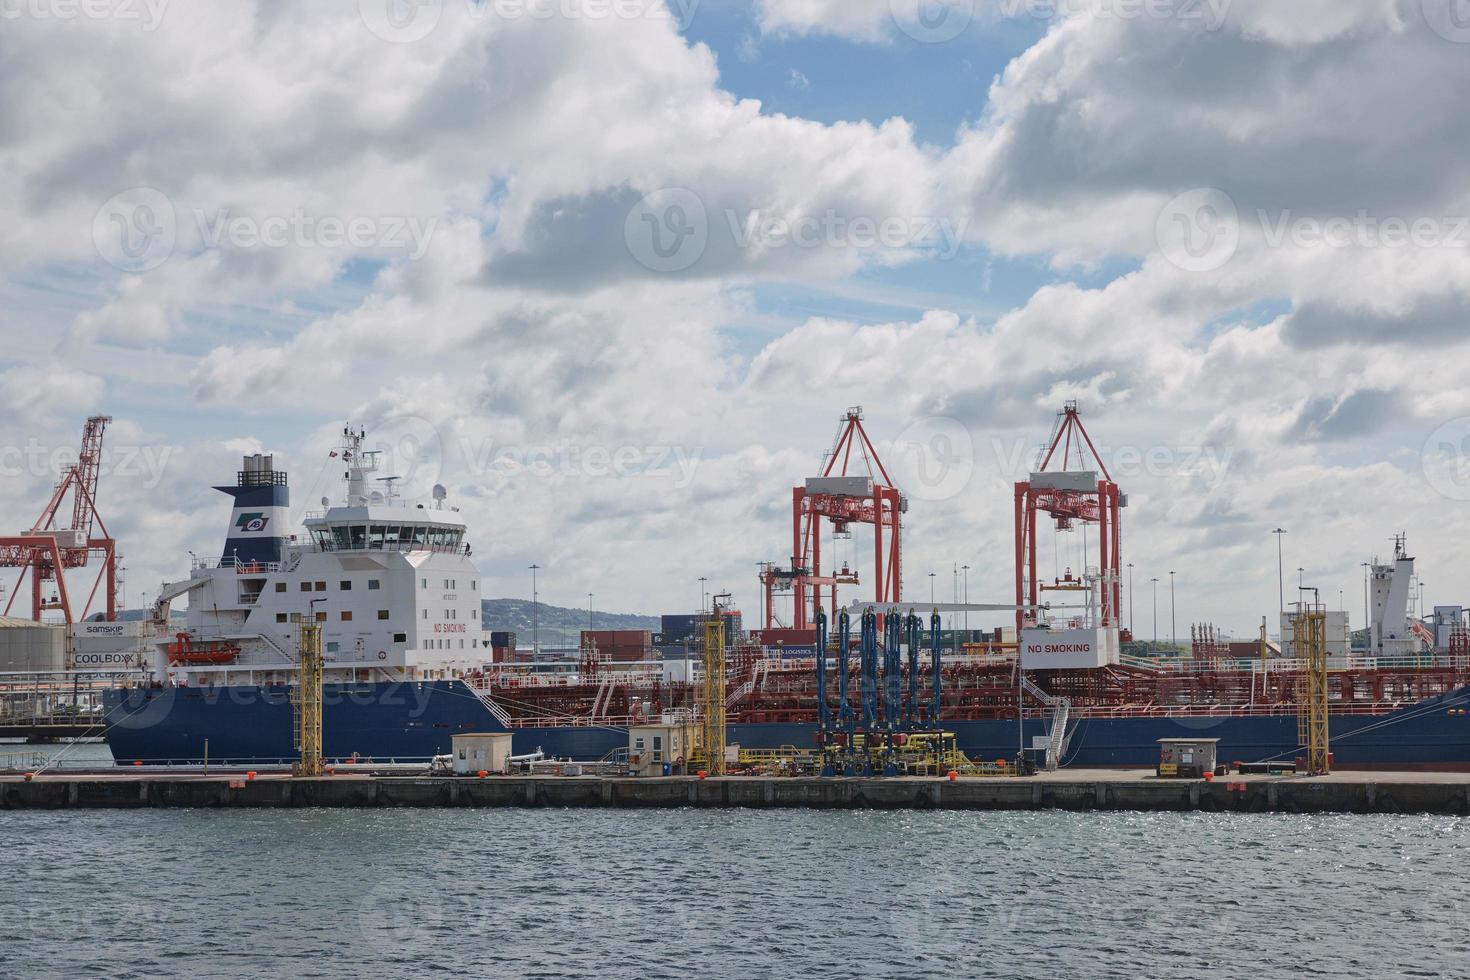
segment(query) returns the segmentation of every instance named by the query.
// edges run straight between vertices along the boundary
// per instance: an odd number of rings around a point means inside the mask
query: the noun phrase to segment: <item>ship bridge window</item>
[[[390,525],[383,528],[384,536],[384,547],[390,549],[398,549],[401,535],[401,527],[394,525]]]
[[[411,528],[404,527],[403,531],[404,542],[414,548],[419,548],[427,546],[427,529],[422,526],[415,526]],[[411,539],[409,534],[411,529]]]
[[[367,536],[367,527],[364,525],[350,525],[350,546],[352,550],[362,550],[366,548]]]
[[[332,537],[332,545],[335,550],[348,550],[352,547],[349,527],[344,525],[340,525],[331,527]]]

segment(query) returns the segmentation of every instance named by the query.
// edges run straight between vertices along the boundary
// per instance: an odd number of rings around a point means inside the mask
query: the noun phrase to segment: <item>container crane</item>
[[[92,416],[86,420],[77,462],[66,469],[42,513],[30,529],[14,536],[0,536],[0,568],[17,568],[21,571],[4,609],[8,616],[28,571],[31,578],[31,618],[39,622],[45,609],[59,609],[66,624],[77,621],[64,572],[89,565],[94,554],[101,557],[101,566],[82,607],[80,618],[86,618],[102,584],[108,622],[116,618],[119,556],[114,542],[96,508],[97,490],[104,430],[112,420],[110,416]],[[68,492],[71,496],[70,524],[59,528],[58,524]],[[45,582],[55,582],[56,596],[49,602],[43,594]]]
[[[1042,588],[1037,569],[1037,528],[1040,514],[1051,517],[1057,530],[1069,530],[1078,522],[1098,526],[1098,627],[1116,627],[1121,603],[1121,545],[1120,512],[1128,500],[1114,482],[1081,421],[1076,401],[1068,401],[1058,414],[1051,437],[1028,480],[1015,483],[1015,535],[1017,632],[1035,623]],[[1066,588],[1080,585],[1069,577],[1067,582],[1057,582],[1055,588]]]
[[[838,535],[849,535],[853,523],[873,526],[873,600],[882,607],[898,603],[901,598],[901,516],[907,509],[907,499],[894,484],[862,424],[862,407],[849,408],[840,421],[838,432],[820,474],[792,489],[792,555],[789,569],[764,564],[760,577],[764,587],[766,629],[776,628],[772,599],[776,590],[793,592],[793,630],[813,630],[812,610],[828,596],[835,616],[837,584],[857,584],[857,575],[845,566],[835,574],[822,571],[821,522],[829,521]]]

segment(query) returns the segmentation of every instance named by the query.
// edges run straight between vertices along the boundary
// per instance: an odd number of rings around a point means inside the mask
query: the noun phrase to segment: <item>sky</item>
[[[533,562],[544,602],[640,613],[692,611],[705,588],[727,591],[756,620],[758,562],[789,560],[791,488],[818,472],[846,409],[862,405],[865,428],[907,498],[902,585],[909,599],[952,591],[961,565],[970,601],[1007,602],[1013,591],[1012,484],[1028,475],[1063,403],[1075,400],[1110,472],[1127,494],[1122,552],[1135,580],[1125,617],[1144,638],[1172,629],[1203,621],[1245,637],[1279,604],[1277,526],[1289,600],[1299,579],[1361,624],[1363,564],[1406,532],[1431,604],[1469,601],[1458,550],[1469,529],[1470,180],[1462,99],[1470,78],[1470,13],[1460,0],[329,0],[300,5],[259,0],[11,0],[0,7],[0,501],[15,531],[31,526],[89,414],[109,414],[100,513],[122,546],[129,605],[222,546],[229,504],[212,486],[231,482],[242,452],[269,451],[290,475],[296,517],[340,492],[328,454],[345,422],[363,426],[410,496],[442,483],[468,525],[486,596],[528,596]],[[1085,566],[1083,533],[1043,535],[1042,570]],[[860,536],[827,547],[863,571],[870,554]]]

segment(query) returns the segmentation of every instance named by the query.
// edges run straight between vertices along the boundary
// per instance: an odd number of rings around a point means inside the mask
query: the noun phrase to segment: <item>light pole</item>
[[[1304,588],[1304,570],[1303,566],[1298,568],[1299,578],[1299,591]]]
[[[532,571],[533,583],[533,606],[532,610],[533,620],[533,657],[539,654],[539,629],[538,608],[537,604],[538,596],[536,581],[539,565],[534,563],[528,567]]]
[[[1371,567],[1371,562],[1365,562],[1360,563],[1364,570],[1363,588],[1364,606],[1364,619],[1363,623],[1364,633],[1364,649],[1365,653],[1371,649],[1371,619],[1369,599],[1369,574]]]
[[[935,579],[936,575],[933,571],[927,574],[931,581],[931,606],[935,604]]]
[[[968,576],[969,564],[962,565],[963,577],[963,599],[965,604],[968,605]],[[963,627],[968,635],[968,608],[964,613],[964,623]]]
[[[1153,641],[1156,646],[1158,642],[1158,623],[1157,600],[1157,586],[1159,579],[1155,577],[1150,579],[1153,586]]]
[[[706,587],[707,577],[701,576],[698,580],[700,584],[700,591],[701,593],[699,610],[701,614],[705,611],[706,597]]]
[[[588,623],[588,629],[590,632],[593,628],[593,601],[594,593],[590,592],[587,594],[588,602],[588,612],[589,616]]]
[[[1127,566],[1129,574],[1128,590],[1129,598],[1129,608],[1128,627],[1130,634],[1134,631],[1134,594],[1133,575],[1134,563],[1130,562]]]
[[[1177,628],[1175,616],[1175,571],[1170,570],[1169,574],[1170,578],[1170,600],[1171,622],[1171,647],[1177,646]]]
[[[1279,527],[1271,532],[1277,536],[1278,546],[1278,577],[1279,599],[1279,615],[1284,613],[1285,609],[1284,604],[1284,573],[1282,551],[1282,535],[1288,532],[1284,529]]]

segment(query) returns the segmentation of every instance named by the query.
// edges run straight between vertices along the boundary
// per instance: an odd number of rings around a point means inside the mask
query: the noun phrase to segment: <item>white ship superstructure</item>
[[[342,502],[304,519],[304,535],[287,534],[287,474],[275,469],[272,456],[246,456],[235,486],[217,488],[235,498],[226,544],[220,559],[195,560],[188,579],[163,585],[152,611],[160,638],[151,664],[155,675],[192,686],[289,682],[296,665],[296,624],[308,616],[321,624],[327,682],[363,682],[452,679],[482,668],[491,654],[481,627],[480,577],[455,508],[446,508],[443,487],[436,487],[432,501],[412,504],[394,494],[394,477],[375,477],[378,454],[363,448],[365,433],[346,428],[337,454],[344,467],[345,496]],[[164,628],[172,600],[188,597],[187,630]],[[370,491],[370,479],[384,489]]]

